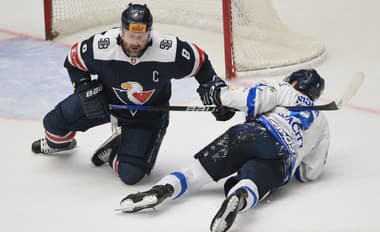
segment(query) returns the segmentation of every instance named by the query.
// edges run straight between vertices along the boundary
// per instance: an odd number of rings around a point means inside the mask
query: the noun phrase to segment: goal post
[[[234,61],[233,57],[233,50],[232,29],[231,30],[232,23],[232,19],[231,2],[230,0],[226,1],[227,0],[223,0],[222,5],[223,11],[223,34],[224,42],[225,74],[226,78],[235,78],[236,76]]]
[[[98,25],[104,24],[119,23],[121,12],[127,7],[130,2],[147,4],[153,15],[154,23],[174,24],[189,27],[210,31],[216,33],[223,34],[226,72],[226,78],[232,78],[248,72],[258,73],[262,72],[273,73],[279,70],[297,67],[309,66],[320,60],[325,51],[323,45],[314,38],[291,30],[283,24],[274,8],[271,0],[159,0],[80,0],[44,0],[46,39],[53,39],[58,36],[77,32]]]

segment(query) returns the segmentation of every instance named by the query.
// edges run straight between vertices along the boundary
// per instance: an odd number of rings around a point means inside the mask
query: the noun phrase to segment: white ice
[[[318,0],[275,0],[274,4],[284,23],[294,30],[316,37],[326,45],[327,59],[316,68],[327,80],[327,88],[322,101],[328,101],[339,95],[352,74],[357,71],[365,72],[366,79],[362,87],[349,106],[339,111],[326,113],[329,120],[332,138],[328,160],[321,178],[313,183],[301,184],[294,181],[276,192],[252,211],[239,215],[231,231],[290,231],[309,232],[332,231],[380,231],[380,222],[377,214],[380,207],[380,136],[380,94],[378,90],[380,83],[380,25],[379,2],[375,0]],[[121,198],[127,194],[147,189],[165,175],[187,165],[192,159],[192,155],[229,127],[243,119],[243,115],[237,115],[228,123],[216,122],[209,113],[172,112],[170,124],[153,173],[136,186],[125,186],[113,173],[109,167],[96,168],[90,164],[90,155],[110,133],[109,125],[92,129],[85,133],[78,133],[79,147],[70,153],[50,156],[34,155],[30,150],[31,142],[43,135],[41,119],[19,119],[1,115],[0,122],[1,165],[0,172],[0,231],[37,231],[41,232],[60,231],[174,231],[179,232],[208,231],[210,221],[224,198],[221,183],[208,185],[202,192],[157,206],[157,211],[150,210],[135,214],[124,214],[115,212]],[[42,37],[41,3],[32,1],[7,1],[3,0],[0,22],[0,43],[15,36],[14,31],[36,37]],[[163,25],[156,25],[155,30],[177,34],[183,38],[195,41],[208,52],[218,72],[223,74],[222,42],[212,35],[186,31],[182,28]],[[85,33],[57,40],[62,43],[70,44],[74,41],[89,36]],[[30,67],[14,67],[28,75]],[[30,108],[36,107],[39,103],[30,98]],[[12,78],[12,72],[0,78]],[[190,97],[190,103],[200,103]],[[14,107],[20,112],[28,109]],[[0,109],[7,104],[0,101]]]

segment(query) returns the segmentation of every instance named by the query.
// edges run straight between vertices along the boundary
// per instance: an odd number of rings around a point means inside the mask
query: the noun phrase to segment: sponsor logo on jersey
[[[127,104],[130,102],[141,105],[147,102],[155,92],[155,89],[149,90],[143,90],[143,86],[140,83],[136,82],[129,81],[127,82],[121,83],[121,88],[113,88],[115,94],[119,99],[119,100],[125,104]]]
[[[289,115],[281,113],[278,113],[278,115],[284,119],[290,126],[295,136],[296,144],[299,147],[303,147],[303,143],[304,139],[301,132],[302,128],[302,125],[300,121],[301,119],[297,117],[295,116],[297,115],[292,115],[292,113]]]
[[[268,89],[272,92],[276,92],[277,90],[275,86],[271,85],[268,83],[264,81],[263,82],[256,85],[257,89],[259,90],[263,90],[263,88],[270,88]]]
[[[277,133],[285,144],[282,144],[287,147],[288,150],[291,154],[295,154],[295,152],[293,140],[291,136],[283,127],[281,127],[277,121],[273,119],[269,118],[268,120],[273,127],[276,131]]]

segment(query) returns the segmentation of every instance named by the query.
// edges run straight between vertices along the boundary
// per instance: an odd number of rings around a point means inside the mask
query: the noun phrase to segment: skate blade
[[[150,208],[152,208],[157,204],[158,200],[156,196],[145,196],[142,200],[137,202],[133,202],[132,200],[128,199],[127,200],[123,202],[123,207],[121,207],[114,210],[119,212],[121,211],[127,213],[131,213],[139,211],[143,209]]]
[[[224,211],[222,215],[221,214],[219,218],[216,218],[211,227],[211,232],[223,232],[227,230],[231,225],[228,225],[226,218],[238,207],[239,199],[235,196],[233,196],[227,203],[226,209]]]

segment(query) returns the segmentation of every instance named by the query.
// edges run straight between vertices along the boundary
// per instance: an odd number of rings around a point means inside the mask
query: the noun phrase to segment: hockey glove
[[[78,94],[82,102],[83,108],[87,118],[90,119],[102,119],[109,116],[108,104],[105,96],[104,96],[102,84],[99,81],[95,80],[93,81],[89,81],[80,83],[75,89],[75,93]]]
[[[225,87],[227,86],[225,82],[220,78],[218,76],[214,76],[212,80],[205,83],[201,84],[197,90],[200,96],[201,100],[204,105],[212,105],[221,106],[221,102],[219,96],[220,88]]]
[[[235,111],[230,109],[231,108],[225,107],[219,107],[214,111],[212,113],[217,121],[226,121],[230,119],[235,115]]]

